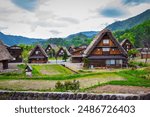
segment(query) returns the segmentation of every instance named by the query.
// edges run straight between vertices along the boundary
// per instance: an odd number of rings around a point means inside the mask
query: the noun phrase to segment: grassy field
[[[87,90],[95,88],[99,86],[106,85],[116,85],[131,86],[150,87],[150,67],[137,69],[137,70],[126,69],[110,70],[104,70],[100,71],[96,70],[96,72],[92,71],[81,71],[77,74],[74,73],[68,69],[60,65],[50,65],[46,64],[48,65],[32,65],[33,69],[33,77],[31,78],[25,76],[24,70],[23,70],[25,66],[23,65],[18,65],[19,69],[22,69],[22,73],[12,73],[0,74],[0,89],[3,90],[23,90],[27,91],[31,90],[42,91],[54,91],[55,85],[57,81],[63,82],[67,81],[78,80],[80,83],[80,91],[87,91]]]
[[[33,74],[34,76],[43,75],[41,76],[46,76],[61,75],[72,74],[74,73],[70,70],[60,65],[53,64],[55,65],[32,65],[33,71],[34,71]]]
[[[0,89],[7,90],[5,89],[10,90],[32,90],[49,91],[55,88],[55,85],[58,80],[55,79],[51,80],[52,79],[43,79],[45,80],[41,79],[35,80],[36,79],[22,80],[18,80],[2,79],[4,80],[0,80]],[[71,81],[75,79],[79,81],[80,83],[80,87],[84,89],[85,88],[93,86],[96,84],[102,83],[106,83],[110,81],[117,80],[115,81],[120,80],[124,80],[124,78],[120,76],[115,73],[111,73],[105,74],[106,73],[101,73],[99,74],[94,74],[78,75],[74,75],[77,77],[72,77],[72,79],[70,78],[71,79],[59,80],[59,81],[63,82],[67,81]]]

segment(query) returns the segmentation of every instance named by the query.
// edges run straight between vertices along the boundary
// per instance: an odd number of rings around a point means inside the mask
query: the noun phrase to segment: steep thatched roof
[[[10,54],[5,46],[1,40],[0,41],[0,61],[6,60],[10,60],[14,58],[10,55]]]
[[[66,52],[68,56],[72,56],[71,55],[67,48],[65,47],[61,47],[56,54],[56,56],[59,56],[59,54],[61,51],[65,51]]]
[[[123,55],[127,56],[127,53],[124,49],[115,38],[112,34],[112,32],[108,29],[102,29],[104,30],[100,31],[90,44],[84,52],[84,56],[88,56],[92,51],[96,45],[100,42],[104,35],[107,34],[115,44],[116,46],[117,44],[117,46],[122,53]]]
[[[130,40],[128,39],[124,39],[120,44],[122,47],[127,41],[129,43],[134,47]]]
[[[39,45],[36,45],[34,49],[32,49],[31,54],[30,52],[29,58],[32,58],[33,53],[35,52],[37,48],[39,48],[43,55],[43,56],[48,57],[47,53],[45,51],[41,46],[42,45],[37,44]]]
[[[57,51],[59,50],[59,47],[57,45],[53,44],[48,44],[48,45],[45,50],[45,51],[49,48],[54,50]]]

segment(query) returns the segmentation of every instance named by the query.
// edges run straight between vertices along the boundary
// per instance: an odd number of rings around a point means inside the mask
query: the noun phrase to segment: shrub
[[[141,62],[130,61],[129,64],[128,62],[129,67],[137,68],[138,67],[147,67],[148,65],[148,64]]]
[[[79,90],[80,85],[79,81],[73,80],[72,82],[70,81],[66,81],[63,83],[62,84],[59,80],[56,84],[55,87],[56,90],[61,91],[66,91],[70,90],[74,91],[75,90]]]
[[[84,68],[89,68],[89,62],[88,58],[83,58]]]
[[[55,84],[55,88],[58,89],[62,89],[63,88],[63,84],[59,81]]]

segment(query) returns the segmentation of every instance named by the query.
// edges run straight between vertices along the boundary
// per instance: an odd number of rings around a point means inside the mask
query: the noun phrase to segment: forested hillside
[[[117,21],[111,24],[106,27],[107,28],[113,31],[122,30],[130,29],[131,28],[135,26],[144,22],[145,21],[150,20],[150,9],[149,9],[144,12],[138,15],[122,21]]]
[[[118,31],[114,32],[115,37],[120,41],[121,41],[126,38],[127,38],[137,47],[141,47],[143,46],[143,42],[142,42],[145,38],[149,38],[150,40],[150,20],[148,20],[143,23],[133,27],[133,28],[123,31]]]

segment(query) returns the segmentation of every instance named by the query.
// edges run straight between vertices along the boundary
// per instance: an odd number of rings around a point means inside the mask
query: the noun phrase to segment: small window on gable
[[[39,51],[36,51],[35,54],[38,55],[39,53]]]
[[[103,42],[103,44],[109,44],[109,39],[104,39]]]
[[[110,51],[110,48],[102,48],[102,50],[106,52]]]

